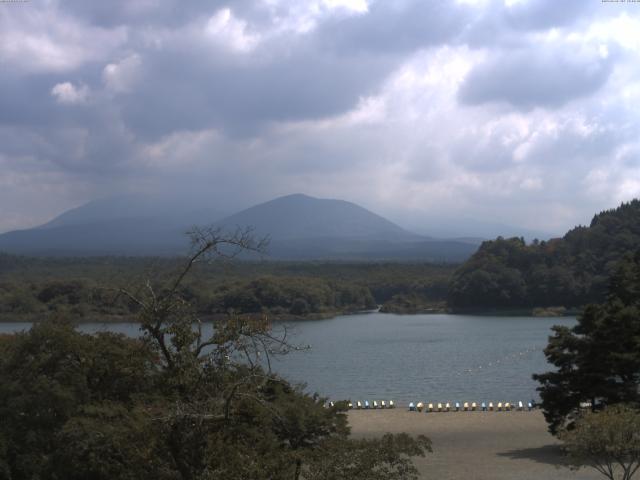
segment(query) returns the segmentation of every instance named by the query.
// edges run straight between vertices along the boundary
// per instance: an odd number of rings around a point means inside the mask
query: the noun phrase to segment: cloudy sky
[[[225,212],[293,192],[355,201],[406,226],[427,232],[434,217],[501,223],[555,233],[590,220],[593,213],[640,195],[640,3],[593,0],[467,0],[463,1],[387,0],[157,0],[61,1],[33,0],[22,3],[0,0],[0,231],[33,226],[91,199],[138,191],[200,192]]]

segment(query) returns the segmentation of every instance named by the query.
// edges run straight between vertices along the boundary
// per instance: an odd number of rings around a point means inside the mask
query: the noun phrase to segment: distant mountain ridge
[[[192,225],[213,225],[229,231],[239,228],[253,227],[256,236],[269,236],[271,240],[268,253],[270,258],[296,260],[324,259],[329,260],[410,260],[458,262],[468,258],[478,245],[466,240],[436,240],[415,234],[372,212],[351,202],[332,199],[320,199],[301,194],[293,194],[271,200],[225,217],[212,209],[172,202],[162,202],[156,199],[140,196],[99,200],[68,211],[42,226],[27,230],[10,232],[0,235],[0,250],[12,253],[39,255],[172,255],[184,253],[188,247],[188,240],[184,234]]]

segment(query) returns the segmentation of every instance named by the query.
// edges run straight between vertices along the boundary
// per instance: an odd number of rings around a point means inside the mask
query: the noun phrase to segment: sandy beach
[[[428,413],[410,412],[403,409],[388,410],[354,410],[349,412],[349,421],[354,436],[361,437],[377,436],[388,432],[393,433],[406,432],[413,435],[424,434],[433,441],[433,453],[415,461],[424,479],[446,480],[450,479],[483,480],[519,479],[524,480],[597,479],[602,477],[592,469],[582,469],[576,472],[564,467],[558,441],[549,434],[541,411],[523,412],[466,412]]]

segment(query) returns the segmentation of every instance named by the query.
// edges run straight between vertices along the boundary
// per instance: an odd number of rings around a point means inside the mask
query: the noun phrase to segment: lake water
[[[575,318],[504,317],[436,314],[424,315],[401,315],[370,313],[337,317],[325,320],[290,322],[286,324],[292,343],[303,346],[310,345],[309,349],[292,353],[274,360],[272,368],[293,382],[306,381],[308,390],[315,391],[333,399],[371,400],[376,399],[394,399],[400,406],[412,401],[442,402],[523,401],[538,397],[531,375],[550,369],[543,354],[552,325],[574,325]],[[139,332],[137,324],[86,324],[79,327],[84,331],[112,330],[134,336]],[[0,332],[18,331],[29,327],[23,323],[0,323]]]

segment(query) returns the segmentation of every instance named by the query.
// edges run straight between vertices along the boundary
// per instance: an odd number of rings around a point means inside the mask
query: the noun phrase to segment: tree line
[[[383,263],[352,263],[215,262],[198,265],[181,286],[182,294],[192,302],[201,316],[225,315],[230,312],[242,314],[268,314],[273,318],[313,318],[370,309],[382,304],[390,311],[405,298],[411,298],[408,310],[443,303],[446,297],[449,279],[454,267],[450,265]],[[116,287],[123,282],[139,285],[147,277],[159,285],[180,267],[178,259],[102,258],[41,259],[0,255],[0,319],[7,321],[37,320],[47,315],[63,315],[83,321],[131,320],[137,313],[137,306],[120,295]]]
[[[484,242],[476,253],[456,271],[451,280],[448,296],[448,305],[454,309],[503,307],[507,308],[564,306],[569,307],[580,307],[589,303],[603,302],[607,293],[607,283],[617,264],[626,254],[635,250],[640,243],[640,200],[633,200],[618,207],[595,215],[589,226],[579,226],[568,232],[564,237],[547,241],[534,241],[528,245],[522,238],[499,238],[493,241]]]

